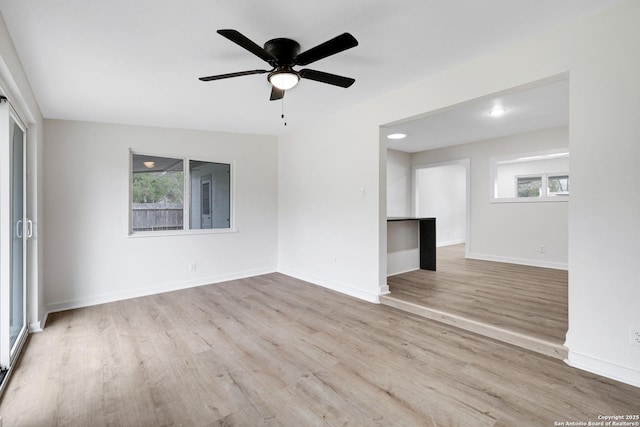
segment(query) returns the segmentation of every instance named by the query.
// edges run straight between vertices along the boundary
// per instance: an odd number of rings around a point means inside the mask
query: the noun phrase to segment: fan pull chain
[[[284,98],[282,98],[281,107],[281,118],[282,118],[284,122],[284,126],[288,126],[287,125],[285,117],[285,111],[284,102]]]

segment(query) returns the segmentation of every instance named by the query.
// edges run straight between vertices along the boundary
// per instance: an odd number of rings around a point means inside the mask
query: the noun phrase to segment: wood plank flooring
[[[364,426],[553,426],[555,421],[596,421],[599,414],[639,414],[640,389],[570,368],[562,362],[384,306],[366,303],[277,273],[52,314],[44,331],[30,336],[23,355],[0,404],[4,427],[25,426]]]
[[[419,307],[436,310],[426,316],[438,320],[446,315],[451,315],[451,324],[463,327],[463,320],[479,323],[490,325],[497,331],[512,331],[515,337],[521,336],[532,337],[534,341],[546,342],[562,349],[568,327],[568,271],[469,259],[464,259],[464,244],[438,248],[438,272],[419,270],[389,277],[391,304],[401,308],[401,303],[410,303],[407,309],[419,314]]]

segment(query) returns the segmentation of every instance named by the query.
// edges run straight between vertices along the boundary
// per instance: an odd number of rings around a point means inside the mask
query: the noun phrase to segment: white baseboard
[[[640,371],[601,360],[571,351],[569,351],[568,357],[565,361],[568,365],[589,372],[631,385],[636,387],[640,387]]]
[[[444,241],[440,242],[436,242],[436,247],[441,247],[454,245],[466,243],[466,239],[457,239],[459,240]]]
[[[379,294],[376,294],[361,290],[342,284],[334,282],[302,273],[297,272],[291,269],[284,267],[280,267],[277,271],[283,274],[301,280],[351,296],[368,302],[379,303]]]
[[[562,270],[568,270],[568,263],[563,263],[539,260],[526,259],[510,257],[492,255],[473,253],[469,253],[466,258],[472,259],[498,262],[531,266],[538,267]]]
[[[419,270],[421,268],[417,267],[419,268],[411,268],[403,271],[393,272],[387,274],[387,277],[389,277],[406,273],[413,271]]]
[[[45,326],[48,315],[48,312],[45,312],[40,320],[35,322],[31,322],[28,327],[29,333],[35,333],[42,332]]]
[[[270,268],[264,268],[217,276],[205,277],[190,281],[162,284],[157,286],[125,292],[122,292],[60,302],[46,305],[46,309],[47,313],[51,313],[112,302],[173,291],[183,289],[201,286],[260,275],[273,273],[277,270]]]

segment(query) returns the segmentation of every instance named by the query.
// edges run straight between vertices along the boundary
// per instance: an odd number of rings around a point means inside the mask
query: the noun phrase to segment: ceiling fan
[[[277,100],[283,98],[286,90],[291,89],[299,82],[300,78],[312,80],[345,88],[350,86],[356,81],[354,79],[311,69],[294,70],[293,67],[299,65],[305,66],[319,60],[359,45],[357,40],[350,33],[344,33],[299,54],[300,46],[296,41],[286,38],[276,38],[268,41],[261,47],[236,30],[228,29],[223,29],[216,32],[265,61],[271,66],[271,70],[259,69],[202,77],[198,80],[205,81],[217,80],[248,75],[268,73],[268,80],[272,85],[270,100]]]

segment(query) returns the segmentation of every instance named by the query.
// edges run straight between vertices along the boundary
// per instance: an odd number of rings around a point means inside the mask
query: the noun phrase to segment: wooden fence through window
[[[176,230],[183,230],[183,209],[182,204],[174,203],[133,203],[132,216],[132,229],[134,232],[139,231]]]

